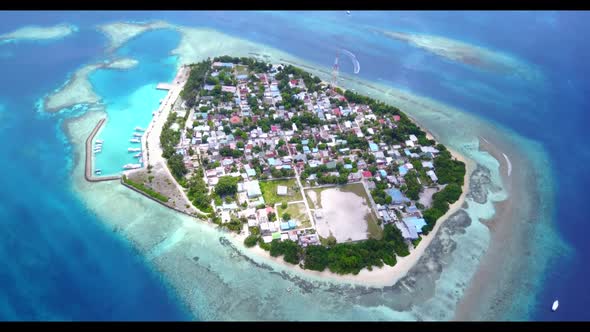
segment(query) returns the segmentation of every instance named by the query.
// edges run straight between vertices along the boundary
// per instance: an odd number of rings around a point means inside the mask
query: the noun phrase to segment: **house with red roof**
[[[234,124],[238,124],[242,122],[241,121],[240,117],[239,117],[235,115],[230,118],[230,123],[236,125]]]
[[[393,115],[393,120],[397,122],[399,122],[401,119],[402,118],[398,115]]]
[[[362,175],[363,175],[364,178],[371,178],[372,176],[371,172],[369,171],[363,171]]]

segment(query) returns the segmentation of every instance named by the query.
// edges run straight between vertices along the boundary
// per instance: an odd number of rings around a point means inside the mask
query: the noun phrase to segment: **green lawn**
[[[294,201],[299,201],[303,199],[297,183],[295,179],[290,179],[286,180],[260,181],[260,187],[266,204],[273,205],[277,203],[287,202]],[[277,187],[280,185],[285,186],[288,188],[286,196],[281,196],[277,195]]]
[[[311,227],[311,223],[307,214],[304,203],[296,203],[288,205],[287,209],[284,210],[278,205],[277,210],[279,217],[282,217],[283,213],[287,213],[291,215],[292,218],[298,220],[300,224],[298,228],[304,228]]]

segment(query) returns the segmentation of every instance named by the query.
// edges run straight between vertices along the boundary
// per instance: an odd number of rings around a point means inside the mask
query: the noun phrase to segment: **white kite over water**
[[[351,52],[345,49],[341,49],[341,52],[345,54],[350,58],[353,63],[354,67],[354,73],[357,74],[360,72],[360,64],[355,55]]]

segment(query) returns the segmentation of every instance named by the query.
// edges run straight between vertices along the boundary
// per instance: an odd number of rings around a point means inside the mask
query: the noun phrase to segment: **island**
[[[253,58],[221,56],[182,67],[173,82],[158,87],[169,90],[147,129],[136,128],[141,139],[141,163],[123,174],[121,181],[124,185],[168,207],[217,225],[241,236],[246,247],[258,247],[304,270],[327,271],[337,274],[358,274],[361,270],[394,266],[400,257],[408,256],[435,227],[436,223],[465,195],[466,164],[397,108],[349,90],[342,90],[291,64],[269,64]]]

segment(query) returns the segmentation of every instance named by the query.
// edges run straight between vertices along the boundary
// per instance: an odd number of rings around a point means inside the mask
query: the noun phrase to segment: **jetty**
[[[174,88],[175,86],[175,84],[167,83],[158,83],[156,87],[157,90],[170,90]]]
[[[88,137],[86,141],[85,152],[86,152],[85,165],[85,179],[90,182],[112,181],[120,179],[119,175],[100,177],[93,177],[93,151],[92,142],[94,138],[106,120],[106,118],[101,118],[97,124]]]

